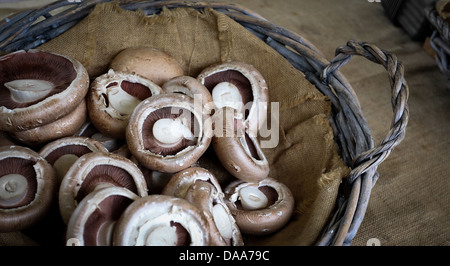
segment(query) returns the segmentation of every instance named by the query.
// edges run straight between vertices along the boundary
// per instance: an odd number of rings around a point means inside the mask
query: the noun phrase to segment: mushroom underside
[[[198,132],[199,125],[193,114],[186,109],[171,107],[163,107],[150,113],[145,120],[142,127],[143,139],[144,148],[155,154],[158,154],[163,156],[174,155],[188,147],[197,144],[196,132]]]

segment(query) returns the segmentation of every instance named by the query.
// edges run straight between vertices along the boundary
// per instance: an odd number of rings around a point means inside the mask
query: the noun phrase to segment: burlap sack
[[[246,245],[310,245],[314,243],[333,211],[341,179],[348,175],[349,171],[338,155],[328,118],[331,110],[330,101],[305,79],[303,74],[291,66],[283,57],[236,22],[223,14],[210,10],[197,11],[193,9],[183,9],[163,10],[160,15],[147,17],[141,12],[122,11],[115,3],[98,4],[92,13],[70,30],[38,48],[71,56],[85,65],[92,79],[108,71],[108,64],[115,55],[125,48],[139,46],[149,46],[166,52],[174,57],[182,66],[186,74],[196,77],[202,69],[214,63],[232,60],[238,60],[254,65],[263,75],[267,81],[270,93],[270,102],[279,102],[279,115],[272,118],[279,121],[279,141],[276,147],[263,149],[271,166],[270,176],[288,185],[295,196],[296,208],[292,219],[286,227],[272,235],[261,237],[246,237]]]

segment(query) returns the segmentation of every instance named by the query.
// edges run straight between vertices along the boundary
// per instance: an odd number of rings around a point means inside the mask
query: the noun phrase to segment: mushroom
[[[87,71],[81,63],[76,60],[63,55],[35,50],[31,50],[25,51],[21,50],[0,57],[0,130],[11,132],[12,131],[21,131],[38,127],[51,123],[69,114],[83,101],[89,86],[89,79]]]
[[[244,118],[244,123],[250,134],[254,137],[264,123],[267,117],[267,107],[269,99],[269,94],[266,82],[261,73],[253,66],[249,64],[237,61],[230,61],[232,62],[218,63],[210,66],[201,71],[197,78],[211,93],[216,109],[220,109],[224,107],[230,107],[239,111]]]
[[[54,140],[65,137],[74,135],[83,124],[86,120],[87,114],[86,102],[83,100],[75,110],[63,117],[51,123],[38,127],[26,130],[20,131],[11,132],[10,135],[14,138],[23,143],[30,146],[47,143]]]
[[[0,149],[0,232],[17,231],[27,228],[35,224],[44,218],[51,208],[52,203],[56,197],[57,186],[56,185],[56,177],[52,167],[38,154],[29,148],[18,146],[2,146]]]
[[[168,173],[174,173],[183,169],[187,168],[198,160],[210,145],[212,132],[212,123],[209,115],[203,113],[194,106],[193,99],[185,95],[175,93],[155,95],[140,103],[130,117],[126,133],[126,140],[131,153],[142,165],[150,169]]]
[[[184,94],[194,99],[194,104],[200,104],[204,110],[204,112],[210,114],[214,107],[213,99],[209,90],[201,83],[195,78],[188,76],[179,76],[169,80],[163,84],[162,89],[165,93],[179,93]]]
[[[123,187],[112,186],[99,189],[90,193],[78,204],[71,217],[67,226],[66,238],[68,242],[71,239],[77,239],[80,246],[111,246],[113,237],[114,228],[117,221],[125,210],[131,203],[139,198],[139,196],[127,189]]]
[[[92,152],[83,155],[73,163],[67,172],[61,183],[59,191],[59,208],[62,219],[67,224],[77,204],[89,193],[102,187],[115,186],[125,187],[137,195],[142,197],[147,195],[147,185],[142,173],[136,165],[128,159],[118,154],[97,152]]]
[[[128,118],[138,104],[143,100],[154,95],[162,93],[162,89],[157,85],[151,81],[136,74],[120,72],[110,69],[108,72],[98,77],[92,83],[88,95],[88,106],[90,121],[101,133],[108,136],[121,139],[125,138],[125,129],[128,123]]]
[[[243,240],[239,229],[225,201],[223,193],[218,181],[212,173],[206,169],[199,167],[192,167],[174,174],[164,189],[162,194],[176,196],[187,200],[199,208],[203,213],[207,220],[209,225],[210,245],[215,245],[220,246],[229,245],[238,246],[243,245]]]
[[[112,151],[112,153],[113,153],[123,156],[123,157],[131,159],[131,154],[129,150],[128,146],[126,143],[124,144],[118,148]]]
[[[184,71],[176,60],[168,54],[162,51],[149,47],[131,47],[123,50],[116,55],[112,60],[110,64],[110,68],[118,71],[129,73],[134,73],[146,78],[161,86],[171,78],[184,75]]]
[[[122,246],[185,246],[189,245],[194,246],[205,246],[209,244],[208,223],[200,210],[186,200],[168,195],[150,195],[136,200],[127,207],[116,224],[114,231],[113,245]]]
[[[59,183],[61,182],[67,172],[76,160],[83,155],[87,153],[94,152],[103,152],[107,153],[108,151],[103,144],[91,138],[83,137],[71,136],[73,137],[65,137],[54,141],[49,143],[42,148],[39,152],[40,156],[41,156],[51,164],[55,170],[56,175]]]
[[[212,146],[219,160],[227,171],[235,177],[244,181],[250,182],[262,180],[268,176],[270,168],[267,160],[259,145],[256,137],[250,136],[244,128],[243,122],[237,110],[229,107],[220,108],[213,116],[214,126],[214,135],[212,139]]]
[[[258,235],[266,235],[278,231],[288,222],[292,215],[294,208],[294,198],[289,188],[285,185],[272,178],[267,178],[258,182],[254,182],[250,183],[239,180],[231,183],[224,189],[225,194],[228,200],[228,206],[236,221],[242,233]]]

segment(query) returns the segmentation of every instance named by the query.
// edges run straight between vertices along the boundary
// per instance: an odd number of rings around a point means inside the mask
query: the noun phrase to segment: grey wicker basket
[[[116,0],[124,10],[142,10],[147,14],[158,14],[164,8],[189,7],[197,9],[212,8],[227,15],[239,23],[282,55],[297,69],[305,74],[306,78],[331,100],[333,112],[330,119],[334,132],[335,140],[342,158],[351,169],[350,175],[342,184],[333,217],[329,221],[322,234],[316,241],[316,245],[350,245],[364,217],[372,189],[378,178],[377,168],[400,142],[404,137],[409,113],[407,103],[409,90],[404,77],[404,68],[395,56],[368,43],[351,41],[336,50],[336,57],[329,61],[309,42],[298,34],[276,25],[257,14],[241,6],[229,3],[178,1],[148,1]],[[36,10],[31,10],[16,14],[0,22],[0,51],[5,53],[17,50],[34,48],[66,31],[90,13],[96,4],[110,1],[106,0],[86,0],[81,2],[71,1],[59,1]],[[338,70],[350,61],[353,55],[358,55],[383,66],[387,70],[391,85],[393,115],[391,128],[379,145],[374,145],[369,127],[351,85]],[[51,16],[50,12],[63,6],[69,6],[63,11]],[[43,16],[45,20],[35,21]]]

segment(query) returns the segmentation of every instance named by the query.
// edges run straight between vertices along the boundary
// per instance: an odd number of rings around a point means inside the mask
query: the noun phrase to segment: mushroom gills
[[[159,154],[165,156],[170,155],[174,155],[188,147],[196,144],[197,140],[194,133],[198,125],[193,113],[185,109],[173,107],[164,107],[151,112],[145,120],[142,131],[143,132],[144,148],[155,154]]]
[[[62,139],[60,140],[65,140],[65,143],[68,143],[53,150],[47,154],[46,150],[49,150],[44,148],[42,152],[47,155],[43,155],[44,159],[52,165],[54,169],[59,183],[61,182],[67,172],[76,160],[83,155],[92,152],[97,149],[84,144],[77,143],[69,144],[75,140],[69,138]],[[53,142],[49,144],[50,148],[53,143],[59,143],[57,142]]]
[[[119,186],[124,187],[135,193],[138,193],[136,185],[131,175],[125,170],[121,168],[111,165],[97,165],[87,174],[78,192],[76,199],[78,202],[88,194],[91,192],[107,186]]]
[[[9,89],[12,99],[16,102],[21,103],[25,103],[37,101],[43,98],[49,94],[55,86],[52,82],[44,80],[32,79],[18,79],[8,82],[4,83],[4,86]]]
[[[130,115],[134,109],[141,101],[137,98],[129,94],[118,87],[114,87],[114,88],[108,90],[108,101],[111,107],[115,109],[122,115]]]
[[[211,93],[215,105],[217,109],[220,109],[221,103],[231,100],[230,105],[222,105],[222,107],[229,106],[242,112],[244,107],[244,117],[246,118],[252,105],[254,99],[252,86],[248,78],[240,72],[236,70],[229,69],[214,73],[206,77],[203,82],[205,86]],[[238,104],[237,101],[241,101]],[[236,106],[240,108],[235,108]]]
[[[260,161],[261,159],[261,158],[255,145],[252,140],[247,133],[246,131],[244,134],[244,137],[239,137],[240,142],[247,154],[257,161]]]

